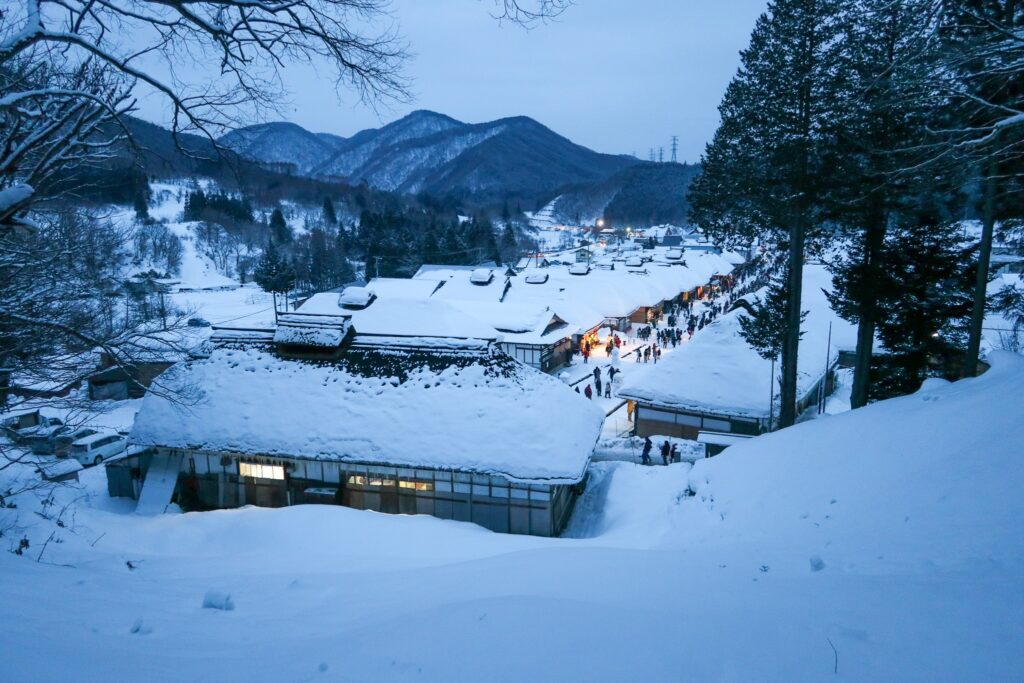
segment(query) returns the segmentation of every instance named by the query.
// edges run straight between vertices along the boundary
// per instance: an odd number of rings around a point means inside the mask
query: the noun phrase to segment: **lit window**
[[[433,491],[433,483],[431,482],[406,480],[399,480],[399,488],[412,489],[418,491]]]
[[[376,486],[380,487],[387,486],[395,486],[396,481],[392,479],[378,478],[369,478],[369,486]]]
[[[239,472],[242,477],[246,477],[267,479],[284,480],[284,470],[283,466],[275,465],[268,465],[253,463],[239,462]]]
[[[366,477],[358,475],[350,475],[348,478],[348,483],[354,485],[366,486]]]

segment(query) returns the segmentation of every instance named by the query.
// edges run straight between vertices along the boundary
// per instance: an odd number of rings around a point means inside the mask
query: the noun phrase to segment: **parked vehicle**
[[[127,439],[117,433],[101,432],[80,439],[72,443],[70,449],[70,455],[83,465],[98,465],[104,460],[122,453],[127,447]]]
[[[40,447],[41,441],[44,445],[58,429],[63,428],[63,423],[61,419],[54,417],[42,417],[38,425],[17,430],[14,436],[14,442],[26,445],[35,450]]]
[[[211,325],[208,321],[200,317],[192,317],[187,320],[187,326],[192,327],[210,327]]]
[[[98,430],[90,427],[83,427],[73,430],[68,426],[56,432],[52,440],[53,444],[52,452],[59,458],[65,458],[68,456],[72,443],[84,438],[98,433]]]

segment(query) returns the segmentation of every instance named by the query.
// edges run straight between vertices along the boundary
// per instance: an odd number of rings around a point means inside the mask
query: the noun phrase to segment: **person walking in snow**
[[[680,456],[678,448],[678,444],[673,443],[671,447],[670,456],[670,462],[676,463],[680,462]]]
[[[584,392],[585,396],[589,399],[592,399],[593,395],[593,391],[590,385],[589,384],[585,386]]]
[[[589,355],[589,349],[584,341],[584,345],[581,348],[581,353],[583,358],[583,362],[585,365],[588,361]]]
[[[667,440],[663,442],[660,448],[661,456],[663,460],[663,464],[667,466],[669,464],[670,450],[670,445]]]
[[[612,398],[612,392],[611,394],[612,386],[611,380],[610,378],[605,386],[604,397],[609,399]]]
[[[644,437],[644,444],[641,458],[642,464],[647,465],[651,464],[651,460],[650,455],[653,445],[649,437]]]
[[[601,376],[600,367],[595,367],[592,374],[593,374],[595,382],[599,382],[601,378]]]
[[[594,388],[598,397],[600,397],[602,393],[602,382],[600,376],[596,376],[594,383]]]

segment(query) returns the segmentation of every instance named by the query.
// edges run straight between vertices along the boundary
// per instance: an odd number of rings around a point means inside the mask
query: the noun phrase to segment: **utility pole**
[[[678,136],[674,135],[671,138],[671,162],[676,164],[677,160]]]
[[[659,147],[658,150],[658,162],[663,164],[664,160],[664,147]]]
[[[652,163],[656,160],[654,147],[651,147],[649,153],[649,159]]]

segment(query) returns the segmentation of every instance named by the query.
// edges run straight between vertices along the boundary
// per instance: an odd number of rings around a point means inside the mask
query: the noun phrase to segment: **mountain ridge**
[[[297,174],[408,194],[426,193],[487,201],[518,200],[537,201],[564,187],[601,181],[638,162],[634,157],[603,154],[573,142],[528,116],[518,115],[481,123],[464,123],[444,114],[420,109],[378,128],[360,131],[347,139],[311,132],[293,123],[277,122],[245,127],[227,133],[218,140],[241,156],[260,163],[294,163]]]

